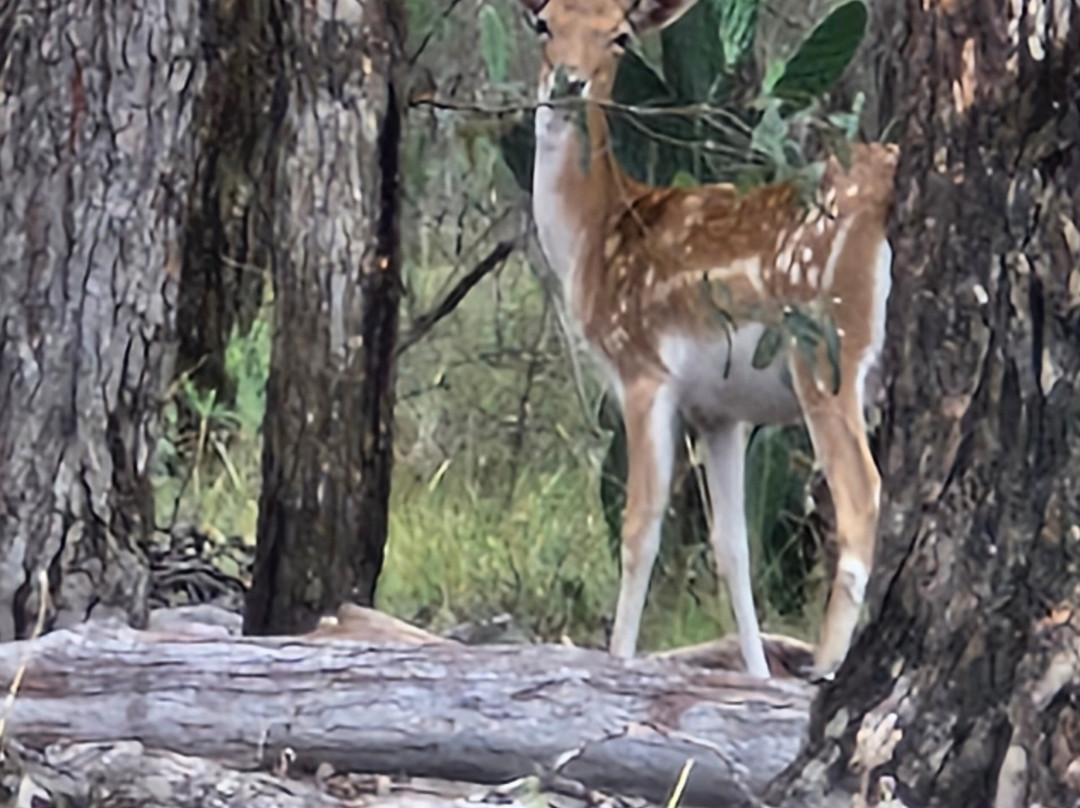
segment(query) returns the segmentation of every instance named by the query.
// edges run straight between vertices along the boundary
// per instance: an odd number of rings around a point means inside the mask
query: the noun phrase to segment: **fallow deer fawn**
[[[694,4],[690,0],[521,0],[542,42],[533,205],[541,244],[563,287],[569,312],[619,397],[627,430],[629,469],[622,549],[622,577],[610,650],[620,657],[632,657],[669,493],[676,425],[680,414],[699,430],[713,514],[712,545],[732,600],[743,657],[752,676],[769,677],[753,600],[744,507],[744,424],[805,421],[831,491],[836,513],[838,561],[814,662],[816,675],[829,676],[847,655],[873,561],[881,481],[868,447],[863,409],[864,382],[883,345],[892,253],[885,234],[898,151],[880,144],[855,146],[848,173],[832,160],[821,183],[824,206],[802,205],[793,187],[772,184],[739,196],[730,185],[665,190],[640,184],[622,172],[612,155],[602,103],[610,100],[617,61],[632,34],[668,25]],[[801,352],[786,345],[764,369],[751,363],[761,334],[791,305],[815,305],[831,316],[839,342],[840,389],[823,383],[824,351],[816,369]],[[555,86],[584,102],[586,127],[577,124],[574,110],[548,104]],[[704,290],[734,319],[735,329],[720,327]]]

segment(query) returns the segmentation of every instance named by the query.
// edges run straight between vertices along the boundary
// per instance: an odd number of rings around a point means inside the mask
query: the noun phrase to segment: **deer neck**
[[[587,104],[584,129],[574,111],[540,106],[535,114],[536,152],[533,184],[533,208],[541,245],[553,270],[560,280],[569,308],[573,311],[581,274],[587,271],[591,259],[601,260],[605,227],[616,200],[624,198],[630,183],[615,162],[610,146],[608,128],[603,110],[598,104]]]

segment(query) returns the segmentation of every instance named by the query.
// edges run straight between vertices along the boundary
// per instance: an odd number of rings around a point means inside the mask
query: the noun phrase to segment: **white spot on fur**
[[[857,559],[849,555],[842,555],[838,561],[837,572],[838,579],[847,590],[854,603],[862,603],[865,597],[865,592],[869,576],[867,566]]]
[[[790,270],[793,257],[793,247],[788,247],[779,254],[776,261],[777,268],[781,273],[786,273]]]
[[[836,265],[843,251],[848,233],[853,220],[852,218],[847,218],[842,223],[836,233],[832,243],[832,247],[827,260],[822,281],[822,286],[827,289],[832,287],[835,277]]]
[[[619,245],[621,240],[620,236],[616,233],[609,236],[606,240],[604,246],[604,253],[605,259],[610,260],[614,255]]]

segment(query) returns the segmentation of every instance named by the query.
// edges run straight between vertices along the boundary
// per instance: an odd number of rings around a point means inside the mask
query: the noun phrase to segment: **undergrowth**
[[[376,591],[379,608],[435,630],[510,613],[521,638],[602,646],[615,609],[619,563],[601,505],[599,473],[612,435],[596,429],[597,384],[587,374],[580,402],[556,316],[520,252],[468,294],[458,309],[399,357],[394,465],[386,562]],[[272,321],[269,299],[249,333],[232,335],[225,361],[231,396],[200,390],[181,377],[168,393],[153,474],[157,524],[164,531],[190,526],[222,545],[254,547],[261,475],[261,430]],[[411,112],[403,148],[403,332],[426,312],[500,239],[519,237],[521,195],[496,143],[504,125]],[[702,542],[664,543],[654,572],[639,642],[643,649],[672,647],[711,639],[734,629],[723,591],[717,584],[708,547]],[[531,50],[514,46],[494,60],[477,52],[476,14],[440,14],[432,0],[408,0],[410,16],[416,20],[410,52],[423,53],[431,71],[465,97],[490,91],[525,93],[536,70]],[[805,610],[776,596],[792,577],[786,555],[752,547],[759,609],[765,629],[811,638],[821,608],[821,578],[813,581]],[[758,536],[778,519],[790,456],[776,442],[752,464],[774,484],[748,489],[748,508]],[[230,574],[247,575],[243,565],[231,562]],[[494,26],[493,6],[486,12],[487,26]]]
[[[509,613],[521,638],[603,646],[612,617],[618,588],[618,562],[611,548],[599,498],[599,468],[609,435],[596,435],[576,398],[564,349],[538,285],[521,260],[512,260],[499,276],[489,279],[462,303],[461,309],[401,357],[398,377],[397,440],[386,560],[376,596],[380,609],[436,630]],[[159,529],[192,526],[216,542],[238,536],[246,547],[254,548],[261,469],[261,429],[272,323],[269,301],[249,334],[235,334],[227,347],[226,369],[236,397],[228,403],[180,378],[167,399],[153,477]],[[710,572],[706,547],[693,554],[661,553],[641,630],[642,648],[664,648],[711,639],[734,629],[723,595]],[[436,299],[455,271],[447,266],[408,273],[411,293],[422,302]],[[244,576],[241,567],[225,571]],[[585,394],[595,399],[595,384]]]

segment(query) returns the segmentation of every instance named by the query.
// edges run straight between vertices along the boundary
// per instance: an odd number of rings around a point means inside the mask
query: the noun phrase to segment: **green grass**
[[[606,545],[605,526],[590,495],[594,487],[588,470],[572,469],[551,473],[523,472],[509,497],[480,490],[476,485],[455,478],[452,469],[433,486],[398,482],[393,495],[385,571],[379,583],[379,607],[440,630],[462,621],[510,613],[529,634],[544,640],[557,640],[565,634],[582,645],[603,643],[601,616],[613,601],[618,573]]]
[[[379,608],[436,630],[509,612],[528,638],[555,642],[566,636],[579,645],[601,646],[616,603],[619,573],[600,503],[598,474],[609,435],[596,436],[574,393],[567,360],[535,282],[520,259],[514,259],[498,277],[489,278],[466,299],[459,310],[403,356],[399,366],[396,452],[385,566],[378,587]],[[159,443],[153,478],[159,526],[190,524],[215,539],[239,535],[247,546],[254,547],[261,471],[261,429],[272,323],[268,305],[249,333],[232,337],[225,365],[237,392],[230,406],[181,379],[174,385],[165,407],[165,434]],[[725,595],[718,589],[704,545],[665,548],[654,573],[640,638],[641,649],[660,649],[708,640],[734,630]],[[454,269],[444,266],[407,272],[415,310],[423,311],[452,280]],[[801,615],[780,619],[767,603],[762,604],[766,627],[808,637],[811,627]],[[520,421],[523,397],[528,400],[524,425]],[[590,381],[587,393],[593,398],[599,390]]]

